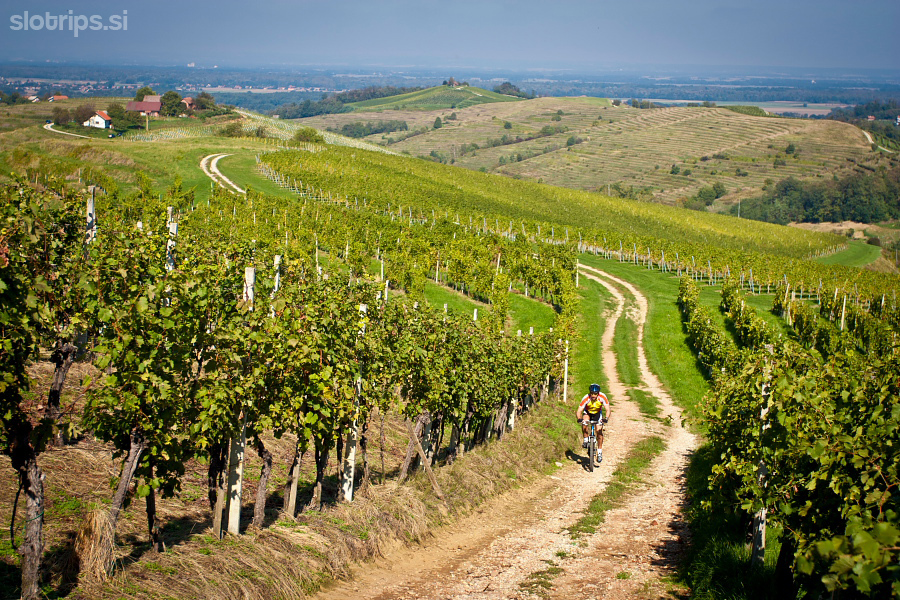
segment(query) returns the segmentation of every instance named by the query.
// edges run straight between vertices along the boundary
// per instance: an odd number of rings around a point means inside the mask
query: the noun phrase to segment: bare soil
[[[525,488],[513,490],[486,503],[479,511],[440,531],[420,546],[394,548],[373,564],[360,565],[349,580],[340,581],[315,596],[318,600],[342,600],[348,596],[371,599],[482,599],[543,598],[576,599],[670,598],[683,592],[668,581],[680,559],[688,535],[680,515],[684,500],[684,471],[689,454],[696,446],[696,439],[681,426],[681,415],[656,377],[648,369],[642,343],[643,327],[647,313],[647,300],[629,284],[600,271],[583,267],[582,274],[603,284],[614,297],[617,307],[608,314],[603,339],[603,362],[613,404],[605,442],[603,464],[592,473],[588,471],[585,451],[578,447],[568,452],[560,470]],[[579,519],[592,498],[605,488],[615,469],[635,443],[650,434],[664,438],[668,446],[645,473],[644,482],[619,508],[607,512],[605,523],[597,533],[573,540],[566,529]],[[644,389],[659,399],[661,420],[644,418],[627,398],[625,386],[618,379],[611,342],[617,318],[622,318],[626,293],[635,299],[638,309],[634,315],[638,331],[638,349]]]

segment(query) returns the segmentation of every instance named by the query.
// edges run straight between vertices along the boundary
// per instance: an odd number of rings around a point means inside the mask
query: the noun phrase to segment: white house
[[[88,120],[82,124],[86,127],[93,127],[106,129],[111,127],[111,123],[112,121],[108,114],[104,111],[98,111]]]

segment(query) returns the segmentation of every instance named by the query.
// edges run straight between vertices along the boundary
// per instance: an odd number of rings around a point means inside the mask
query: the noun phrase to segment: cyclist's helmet
[[[589,389],[589,393],[592,394],[596,394],[600,393],[601,390],[599,385],[595,383],[594,384],[590,384]]]

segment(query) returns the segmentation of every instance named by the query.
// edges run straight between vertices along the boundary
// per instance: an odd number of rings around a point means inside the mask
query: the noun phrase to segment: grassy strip
[[[552,588],[552,580],[564,570],[558,566],[556,562],[552,560],[546,560],[547,568],[540,571],[532,572],[524,581],[519,584],[519,588],[541,598],[549,598],[549,592]]]
[[[628,308],[634,305],[630,298],[626,303],[625,314],[617,322],[613,344],[617,359],[617,369],[620,379],[625,386],[629,388],[627,392],[629,399],[636,404],[643,415],[655,419],[659,413],[659,404],[656,398],[652,395],[639,388],[644,385],[641,375],[637,347],[637,325],[634,320],[628,317]]]
[[[552,307],[545,303],[526,297],[522,294],[509,293],[509,311],[512,324],[511,331],[521,330],[526,335],[533,326],[536,333],[546,331],[554,325],[556,314]]]
[[[612,298],[604,287],[597,283],[584,278],[579,289],[581,300],[578,321],[578,340],[574,347],[570,368],[573,385],[573,394],[578,401],[591,383],[598,383],[604,388],[608,388],[608,381],[603,373],[602,360],[602,338],[605,326],[604,311],[611,307]]]
[[[637,405],[640,412],[645,416],[651,418],[658,418],[659,412],[659,402],[652,394],[640,389],[632,388],[627,391],[629,399]],[[662,421],[668,421],[668,417]]]
[[[583,535],[595,533],[599,525],[603,523],[607,511],[621,505],[629,492],[633,490],[636,484],[642,481],[640,477],[642,472],[666,447],[664,440],[656,436],[652,436],[639,441],[631,450],[625,459],[616,469],[611,480],[607,485],[604,490],[593,498],[584,515],[573,525],[567,529],[573,539],[577,539]]]
[[[621,318],[617,321],[613,343],[614,349],[617,359],[617,371],[621,382],[627,387],[634,387],[641,386],[643,382],[641,376],[637,348],[637,325],[633,319],[629,317],[629,308],[634,306],[634,300],[627,296],[625,303],[625,310]]]
[[[455,291],[445,286],[426,281],[424,292],[424,296],[427,303],[435,307],[440,308],[446,305],[448,311],[458,314],[473,316],[475,308],[481,308],[482,314],[491,309],[487,306],[473,301],[463,294]]]
[[[848,249],[822,258],[816,259],[816,262],[827,265],[842,265],[852,267],[862,267],[875,261],[881,254],[881,248],[860,241],[850,240]]]

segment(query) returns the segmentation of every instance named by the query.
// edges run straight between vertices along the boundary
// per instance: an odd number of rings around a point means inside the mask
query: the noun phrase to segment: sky
[[[260,0],[256,2],[144,0],[0,0],[0,60],[73,61],[119,64],[222,66],[302,65],[425,67],[463,66],[504,69],[571,69],[585,72],[653,65],[749,66],[900,70],[900,0],[693,0],[678,3],[672,0],[449,0]]]

